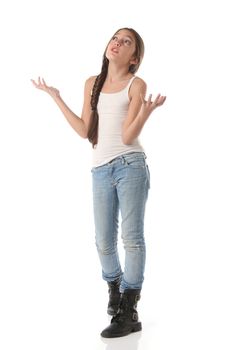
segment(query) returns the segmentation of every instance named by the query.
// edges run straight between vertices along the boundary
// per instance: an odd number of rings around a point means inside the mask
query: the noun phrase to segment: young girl
[[[81,117],[79,117],[72,112],[62,99],[58,90],[47,85],[44,79],[38,78],[38,83],[31,79],[35,87],[48,93],[55,101],[72,127],[81,137],[89,140],[92,144],[92,170],[94,216],[96,244],[102,268],[103,279],[108,282],[109,299],[107,311],[112,317],[110,325],[102,331],[101,336],[110,338],[123,336],[142,330],[141,323],[138,319],[137,306],[144,278],[145,260],[144,222],[145,206],[150,185],[150,175],[144,150],[137,139],[145,123],[153,110],[164,103],[166,97],[158,94],[154,101],[151,100],[152,95],[145,101],[146,89],[146,83],[140,78],[135,76],[144,55],[144,44],[141,37],[133,28],[122,28],[117,31],[109,42],[104,52],[101,73],[86,80],[84,91],[84,102]],[[122,236],[125,252],[125,265],[123,271],[120,265],[117,247],[118,219],[120,209],[121,217]]]

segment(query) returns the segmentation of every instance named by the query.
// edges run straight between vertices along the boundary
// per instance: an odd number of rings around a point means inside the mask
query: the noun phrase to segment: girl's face
[[[109,61],[114,61],[119,62],[125,64],[136,64],[136,59],[134,56],[135,51],[136,47],[135,39],[133,35],[130,31],[126,30],[120,30],[115,34],[109,42],[106,51],[106,56]]]

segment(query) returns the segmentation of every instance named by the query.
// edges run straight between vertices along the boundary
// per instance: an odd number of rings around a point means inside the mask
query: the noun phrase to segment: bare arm
[[[123,143],[127,144],[131,144],[134,139],[138,137],[146,121],[149,117],[152,112],[156,107],[161,106],[164,102],[167,96],[161,96],[159,93],[156,98],[153,102],[151,100],[152,96],[151,94],[146,102],[144,98],[146,94],[146,85],[144,81],[140,78],[135,80],[131,86],[130,93],[130,99],[131,99],[129,107],[128,114],[123,124],[122,137]]]
[[[35,87],[40,89],[48,93],[53,99],[56,103],[67,120],[74,130],[83,138],[87,138],[87,132],[91,114],[90,99],[91,90],[94,82],[94,77],[89,78],[85,83],[84,92],[84,101],[82,113],[81,118],[76,115],[66,104],[61,97],[59,91],[55,88],[47,85],[43,78],[41,83],[40,76],[38,79],[38,83],[31,79],[31,80]]]

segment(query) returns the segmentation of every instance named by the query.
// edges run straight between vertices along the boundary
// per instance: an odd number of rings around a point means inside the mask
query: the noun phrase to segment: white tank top
[[[100,92],[99,100],[97,107],[99,117],[98,130],[98,143],[92,151],[92,166],[95,167],[103,165],[109,162],[115,158],[121,155],[131,152],[144,152],[144,150],[137,138],[129,145],[125,145],[122,141],[122,125],[127,115],[130,101],[128,94],[130,86],[135,76],[133,76],[129,81],[126,87],[120,91],[115,93],[104,93]]]

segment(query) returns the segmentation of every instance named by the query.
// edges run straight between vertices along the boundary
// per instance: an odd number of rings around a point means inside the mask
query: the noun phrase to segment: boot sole
[[[113,334],[108,334],[110,333],[106,334],[104,331],[105,334],[101,333],[101,336],[104,338],[111,338],[122,337],[128,335],[132,333],[137,332],[142,330],[142,326],[141,322],[140,322],[136,323],[136,324],[132,326],[131,330],[124,332],[117,333]]]

